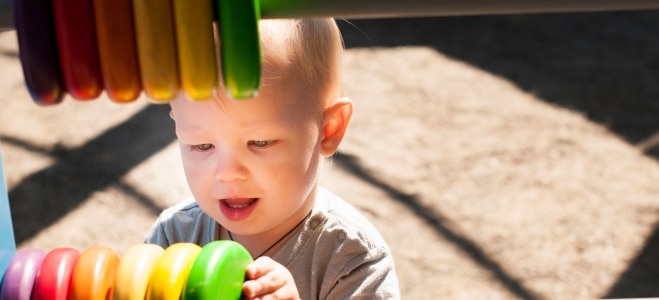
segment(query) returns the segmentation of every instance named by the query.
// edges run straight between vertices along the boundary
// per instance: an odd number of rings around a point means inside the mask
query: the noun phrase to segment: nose
[[[246,166],[238,153],[234,153],[230,151],[221,151],[221,153],[218,153],[215,175],[217,181],[226,182],[230,182],[238,180],[243,180],[247,179],[248,171]]]

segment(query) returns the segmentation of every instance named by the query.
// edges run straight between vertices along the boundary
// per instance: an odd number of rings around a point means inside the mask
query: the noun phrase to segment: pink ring
[[[0,300],[30,300],[34,284],[45,254],[43,251],[36,249],[26,249],[18,252],[11,261],[5,273],[1,289],[0,290]]]

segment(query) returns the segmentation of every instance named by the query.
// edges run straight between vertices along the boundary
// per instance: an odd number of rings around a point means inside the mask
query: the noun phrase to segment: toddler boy
[[[256,260],[248,266],[243,291],[245,298],[308,299],[396,299],[400,297],[393,259],[387,244],[372,224],[348,203],[317,185],[323,158],[335,153],[344,135],[352,114],[352,102],[341,95],[340,70],[343,47],[340,33],[333,18],[324,19],[280,20],[261,20],[259,25],[263,52],[262,85],[258,96],[248,100],[232,100],[221,91],[215,99],[199,102],[190,101],[182,97],[171,102],[171,116],[175,123],[185,174],[194,197],[163,211],[144,241],[167,247],[174,243],[191,242],[202,246],[215,240],[225,239],[241,243]]]

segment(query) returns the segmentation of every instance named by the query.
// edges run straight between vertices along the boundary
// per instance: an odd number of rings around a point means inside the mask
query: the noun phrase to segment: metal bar
[[[0,0],[0,31],[10,30],[14,28],[13,7],[13,0]]]
[[[505,14],[538,13],[577,12],[659,9],[659,0],[531,0],[390,0],[260,0],[262,18],[330,17],[347,18],[381,18],[404,17],[442,16]],[[14,30],[12,0],[0,0],[0,31]]]
[[[262,18],[328,17],[357,18],[378,18],[403,17],[476,15],[564,12],[578,12],[651,9],[659,9],[659,0],[654,0],[260,0]]]

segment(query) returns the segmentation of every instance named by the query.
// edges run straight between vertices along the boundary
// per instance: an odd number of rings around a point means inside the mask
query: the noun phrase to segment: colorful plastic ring
[[[201,247],[195,244],[189,243],[177,243],[166,248],[151,278],[147,294],[147,300],[176,300],[180,299],[184,285],[187,280],[190,269],[197,256],[201,251]]]
[[[151,100],[164,101],[173,99],[179,93],[179,75],[177,63],[175,33],[172,6],[171,1],[149,0],[133,1],[135,28],[140,69],[144,91]],[[205,2],[203,1],[190,1],[194,2]]]
[[[260,40],[258,30],[258,22],[260,18],[260,9],[257,0],[218,0],[219,16],[220,50],[224,84],[231,97],[236,99],[251,98],[257,95],[260,84],[262,62]]]
[[[0,300],[30,300],[35,281],[45,255],[43,251],[36,249],[23,249],[25,250],[18,251],[5,272],[0,293]]]
[[[212,1],[173,0],[173,4],[175,20],[177,50],[182,89],[189,98],[195,100],[207,100],[213,97],[218,84],[218,76],[213,25],[214,18]]]
[[[245,274],[246,268],[253,260],[249,252],[241,245],[235,242],[222,240],[224,241],[215,241],[205,245],[192,266],[184,291],[182,299],[189,300],[220,299],[241,299],[242,289],[245,278]]]
[[[69,290],[74,268],[79,256],[79,252],[72,248],[57,248],[50,251],[45,255],[35,282],[32,298],[34,300],[65,300],[69,299]]]
[[[78,261],[75,267],[72,279],[73,281],[71,286],[73,299],[98,300],[112,299],[115,272],[120,262],[120,258],[115,252],[108,248],[102,247],[94,247],[87,249],[80,254]]]
[[[59,64],[53,17],[53,12],[51,0],[21,0],[14,2],[14,20],[18,43],[19,55],[27,88],[31,96],[36,103],[44,105],[60,103],[63,99],[64,91]]]
[[[80,100],[88,100],[98,98],[103,89],[101,73],[96,44],[96,37],[94,29],[93,9],[89,0],[52,0],[58,48],[61,70],[65,85],[69,94],[74,98]]]
[[[109,97],[116,102],[127,102],[135,100],[140,96],[142,89],[140,79],[138,61],[133,24],[132,0],[94,0],[93,3],[98,50],[104,87]]]
[[[114,299],[121,300],[144,300],[146,294],[150,279],[164,251],[163,247],[153,244],[139,244],[128,249],[122,257],[116,275]]]

